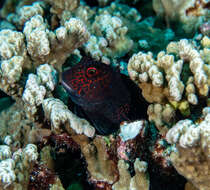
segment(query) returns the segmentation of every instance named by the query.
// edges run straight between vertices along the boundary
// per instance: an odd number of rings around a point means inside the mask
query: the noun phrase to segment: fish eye
[[[92,77],[97,75],[98,73],[97,68],[93,67],[90,67],[87,69],[87,73],[88,77]]]

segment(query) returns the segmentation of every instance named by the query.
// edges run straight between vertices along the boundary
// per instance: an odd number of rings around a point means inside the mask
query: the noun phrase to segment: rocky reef
[[[98,0],[94,1],[88,0],[4,0],[0,6],[0,189],[11,190],[81,190],[203,190],[210,190],[210,101],[209,97],[210,83],[210,46],[209,1],[201,0],[174,1],[156,0],[151,1],[141,0],[128,1],[124,0]],[[129,109],[129,117],[124,117],[127,107],[120,107],[117,113],[125,118],[114,132],[105,136],[98,134],[94,123],[88,117],[87,110],[82,110],[73,100],[62,85],[62,73],[78,64],[83,57],[87,57],[97,62],[99,68],[101,64],[106,64],[121,76],[123,82],[128,88],[115,88],[129,90],[132,105]],[[107,106],[114,106],[115,98],[128,94],[128,92],[118,92],[118,96],[114,96],[115,89],[103,99],[104,105],[108,102],[106,98],[111,96],[113,104]],[[106,121],[97,113],[97,126]],[[115,85],[122,84],[118,81],[113,81]],[[113,114],[103,112],[104,116]],[[95,68],[91,68],[91,72],[96,72]],[[102,88],[102,86],[95,86],[92,88]],[[105,80],[99,84],[106,84]],[[112,108],[104,110],[117,110]],[[106,70],[101,72],[106,74]]]

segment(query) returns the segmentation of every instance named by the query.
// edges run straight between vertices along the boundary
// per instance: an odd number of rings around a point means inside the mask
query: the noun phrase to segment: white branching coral
[[[39,106],[42,102],[45,96],[46,92],[46,90],[44,86],[42,86],[40,80],[37,75],[33,74],[29,74],[28,79],[26,83],[26,84],[22,99],[23,99],[24,103],[25,102],[31,106]]]
[[[61,66],[66,60],[70,53],[87,41],[89,37],[89,33],[81,20],[77,18],[71,18],[65,21],[64,25],[57,28],[54,32],[48,29],[48,25],[41,15],[35,15],[28,21],[26,23],[23,31],[26,36],[27,48],[28,52],[33,60],[34,60],[36,65],[38,65],[47,62],[48,64],[55,65],[60,72],[61,70]]]
[[[42,64],[44,65],[40,65],[37,69],[37,75],[40,79],[41,83],[46,86],[49,90],[53,91],[57,82],[57,71],[51,66],[47,64]]]
[[[0,71],[2,76],[9,84],[13,84],[19,81],[22,73],[22,69],[24,62],[23,57],[19,56],[13,56],[12,58],[7,60],[3,60],[1,64]]]
[[[71,52],[81,45],[89,39],[90,35],[87,29],[84,24],[80,19],[76,18],[71,18],[64,23],[64,24],[65,25],[58,28],[55,33],[58,40],[58,46],[61,42],[61,45],[60,46],[64,48],[65,51],[67,51]],[[55,48],[57,48],[56,46]]]
[[[6,145],[0,145],[0,160],[3,160],[11,157],[12,153],[10,147]]]
[[[203,117],[199,119],[202,120],[200,123],[194,123],[188,119],[180,121],[169,130],[166,136],[168,142],[172,144],[176,144],[178,152],[173,152],[170,157],[173,164],[176,169],[180,174],[184,176],[199,189],[204,189],[206,190],[210,188],[209,180],[210,176],[210,170],[209,166],[210,160],[210,127],[209,129],[210,123],[210,111],[209,107],[203,108]]]
[[[28,80],[27,78],[26,84],[22,97],[22,99],[25,104],[25,108],[29,118],[33,120],[35,119],[34,116],[35,115],[37,111],[37,107],[41,105],[43,101],[46,96],[50,95],[51,91],[53,91],[55,87],[57,81],[56,78],[57,71],[51,66],[47,64],[42,64],[44,65],[40,65],[37,69],[37,75],[33,74],[32,73],[28,75]]]
[[[22,28],[26,21],[27,21],[32,17],[36,15],[43,15],[44,13],[43,6],[44,8],[44,3],[40,2],[35,2],[31,5],[26,5],[22,7],[17,7],[16,9],[16,13],[12,13],[8,15],[7,20],[13,23],[20,29],[22,29]]]
[[[196,105],[198,103],[198,99],[196,95],[196,89],[194,83],[194,79],[193,77],[189,77],[187,82],[186,89],[186,93],[188,102],[194,105]]]
[[[6,60],[11,58],[14,56],[26,56],[27,52],[25,46],[24,39],[24,35],[20,32],[14,31],[7,29],[5,29],[0,31],[0,55],[2,60]]]
[[[149,102],[154,103],[162,103],[166,102],[166,98],[170,102],[180,102],[187,101],[191,104],[198,105],[198,98],[196,92],[197,89],[199,91],[199,95],[207,97],[209,90],[209,78],[208,65],[202,59],[200,54],[198,50],[192,46],[188,40],[184,39],[177,42],[171,42],[167,47],[167,53],[163,51],[159,52],[157,56],[157,60],[154,59],[151,52],[145,53],[139,52],[138,54],[134,54],[130,59],[128,65],[128,71],[130,78],[136,82],[142,90],[143,95],[145,99]],[[184,75],[184,82],[181,76],[181,75]],[[185,95],[183,94],[185,87],[186,89]],[[173,52],[177,57],[171,55]],[[186,74],[186,67],[189,70]],[[176,57],[179,60],[175,61]]]
[[[18,151],[13,152],[10,150],[10,154],[6,154],[8,155],[2,159],[4,160],[1,159],[0,164],[0,188],[7,189],[7,185],[12,185],[16,186],[24,180],[28,181],[29,179],[29,175],[31,168],[31,167],[38,157],[38,154],[36,145],[32,144],[28,144],[25,148],[21,149],[16,150]],[[6,149],[10,149],[11,148],[9,146],[5,145],[0,145],[2,150],[6,148]],[[2,152],[1,149],[0,152]]]
[[[11,159],[7,159],[0,162],[0,186],[2,182],[4,184],[6,185],[9,185],[15,181],[16,177],[15,170],[14,172],[15,162]]]
[[[182,60],[186,62],[187,62],[188,60],[190,69],[193,74],[195,84],[198,89],[200,94],[204,96],[206,96],[208,95],[209,87],[210,84],[208,84],[207,79],[208,77],[205,72],[204,68],[204,64],[205,64],[200,55],[199,51],[198,51],[185,39],[184,39],[177,42],[171,42],[167,47],[167,52],[170,53],[174,53],[178,55]]]
[[[75,115],[69,110],[68,110],[67,106],[63,104],[63,102],[58,99],[52,98],[48,98],[43,101],[42,105],[45,115],[45,117],[51,121],[52,126],[52,130],[58,133],[63,130],[62,129],[61,125],[63,124],[64,125],[66,130],[69,131],[72,129],[78,134],[82,134],[83,133],[89,137],[93,137],[95,133],[95,129],[89,124],[89,122],[84,119],[79,118]]]
[[[150,79],[154,86],[158,87],[162,86],[164,81],[163,76],[159,69],[155,63],[155,59],[154,61],[151,51],[147,54],[140,52],[138,54],[134,54],[129,60],[128,69],[129,74],[132,80],[136,81],[137,83],[142,82],[148,82]]]
[[[8,135],[6,136],[5,136],[3,141],[5,145],[9,145],[8,146],[12,144],[13,141],[12,136]]]
[[[23,150],[23,154],[25,154],[22,156],[30,162],[33,161],[36,161],[38,157],[38,154],[36,145],[32,144],[28,144]]]
[[[180,75],[182,68],[183,61],[181,60],[180,60],[176,62],[174,60],[174,56],[165,54],[163,51],[159,53],[157,57],[157,61],[154,60],[151,52],[147,53],[147,54],[140,52],[138,54],[134,54],[129,61],[128,67],[128,71],[130,76],[132,80],[136,81],[138,83],[150,83],[150,81],[155,88],[163,88],[164,80],[163,74],[162,74],[161,70],[164,70],[166,74],[166,79],[168,83],[168,87],[167,91],[165,89],[165,93],[168,91],[169,96],[167,97],[175,101],[179,101],[181,100],[184,87],[183,83],[180,80]],[[144,91],[143,94],[145,94]]]
[[[105,49],[108,45],[108,43],[106,39],[102,37],[97,38],[95,35],[91,35],[89,40],[88,41],[84,46],[86,51],[90,53],[93,58],[97,60],[103,59],[103,57],[105,57],[102,52],[104,48]]]
[[[158,54],[157,59],[157,65],[161,68],[163,68],[166,74],[166,76],[165,77],[168,83],[169,91],[169,93],[173,100],[178,101],[180,101],[182,98],[182,94],[184,89],[184,85],[181,80],[180,77],[180,76],[182,69],[183,64],[183,60],[179,60],[176,62],[175,63],[174,56],[170,55],[166,55],[164,51],[162,51]]]
[[[23,70],[23,68],[30,67],[31,64],[29,58],[28,60],[27,52],[24,41],[24,35],[20,32],[13,31],[11,30],[6,29],[0,31],[0,55],[2,62],[1,60],[0,67],[0,88],[6,93],[10,95],[15,99],[20,96],[21,96],[22,92],[22,88],[18,83],[21,77]]]
[[[91,54],[91,56],[97,59],[97,60],[102,59],[103,56],[112,58],[113,57],[118,57],[123,55],[129,51],[132,48],[133,42],[129,37],[127,34],[128,29],[120,18],[116,16],[111,15],[110,13],[105,10],[100,13],[100,15],[96,16],[94,21],[91,27],[91,31],[92,31],[94,35],[92,35],[90,39],[84,47],[86,52]]]
[[[40,15],[34,15],[30,20],[25,23],[24,29],[23,31],[26,37],[27,43],[27,48],[28,52],[32,58],[36,59],[38,56],[38,58],[42,59],[50,53],[50,41],[49,43],[48,35],[49,31],[47,30],[47,26],[42,16]]]

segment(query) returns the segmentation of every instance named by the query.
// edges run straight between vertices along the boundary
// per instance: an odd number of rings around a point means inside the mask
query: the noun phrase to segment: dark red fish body
[[[93,124],[99,134],[107,135],[112,133],[118,130],[121,122],[129,119],[130,108],[131,98],[129,91],[122,81],[120,73],[114,70],[109,66],[99,62],[93,60],[89,58],[85,58],[80,61],[80,63],[67,70],[63,72],[62,77],[62,83],[65,88],[68,92],[73,102],[82,108],[88,118]]]

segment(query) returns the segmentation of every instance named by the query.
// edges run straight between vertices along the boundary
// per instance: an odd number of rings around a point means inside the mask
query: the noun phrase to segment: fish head
[[[112,84],[113,80],[117,80],[116,77],[118,76],[117,72],[113,70],[110,66],[94,60],[84,57],[78,64],[63,72],[62,77],[62,83],[63,85],[70,95],[75,103],[79,104],[83,104],[85,102],[96,103],[96,104],[108,98],[108,97],[111,93],[112,89]]]

